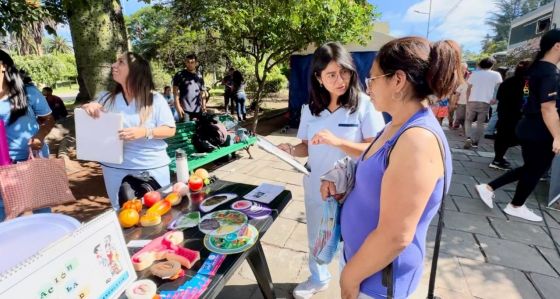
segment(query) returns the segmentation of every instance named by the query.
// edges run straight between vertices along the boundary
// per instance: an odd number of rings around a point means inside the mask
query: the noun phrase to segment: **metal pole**
[[[429,38],[430,26],[431,12],[432,4],[432,0],[430,0],[429,5],[428,19],[427,30],[426,36],[427,40]]]

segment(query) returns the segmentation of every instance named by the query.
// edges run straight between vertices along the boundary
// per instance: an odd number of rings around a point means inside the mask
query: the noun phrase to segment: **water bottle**
[[[7,140],[7,135],[4,123],[2,119],[0,119],[0,166],[7,165],[11,164],[11,160],[9,154],[9,150]]]
[[[177,182],[180,182],[187,183],[189,176],[189,170],[188,166],[187,155],[183,149],[177,149],[175,153],[176,163],[176,168]]]

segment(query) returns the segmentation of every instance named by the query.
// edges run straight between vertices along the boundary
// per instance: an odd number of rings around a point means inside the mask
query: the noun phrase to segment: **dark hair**
[[[401,70],[406,74],[407,79],[411,84],[414,92],[413,97],[423,100],[429,95],[433,94],[439,98],[444,98],[450,95],[454,92],[461,81],[461,56],[459,44],[451,40],[446,40],[430,43],[427,39],[420,37],[402,37],[404,38],[395,39],[385,44],[379,51],[376,60],[383,73],[389,76],[393,76],[396,71]]]
[[[51,87],[47,86],[43,88],[43,90],[49,92],[53,92],[53,89]]]
[[[172,88],[168,85],[166,85],[165,87],[164,85],[164,90]]]
[[[239,86],[240,85],[244,82],[244,78],[241,72],[237,70],[235,70],[232,74],[232,79],[235,85]]]
[[[521,77],[525,76],[527,72],[531,65],[531,60],[527,59],[523,59],[517,63],[514,73],[514,77]]]
[[[544,34],[541,38],[540,43],[540,49],[533,61],[533,63],[542,59],[547,52],[557,43],[560,42],[560,29],[555,28],[550,30]]]
[[[26,92],[24,87],[24,83],[19,71],[15,66],[13,61],[9,54],[2,50],[0,50],[0,62],[6,67],[6,71],[4,73],[4,80],[7,84],[9,92],[9,97],[8,99],[10,103],[11,109],[10,117],[8,121],[8,125],[12,124],[20,117],[26,114],[28,109],[28,101]]]
[[[126,84],[134,97],[136,102],[136,109],[140,116],[140,123],[144,124],[147,119],[153,111],[153,96],[152,92],[155,88],[150,65],[143,57],[138,54],[131,52],[126,52],[122,55],[126,57],[129,68],[128,76],[126,80]],[[113,88],[100,102],[104,105],[113,105],[116,95],[124,91],[120,83],[116,83]]]
[[[478,63],[479,67],[483,69],[490,69],[495,64],[495,60],[493,58],[489,57],[483,59]]]
[[[338,98],[338,104],[345,108],[350,109],[351,113],[355,112],[359,102],[359,96],[361,89],[357,72],[356,67],[350,54],[339,42],[329,42],[324,44],[315,50],[311,64],[310,93],[309,107],[312,114],[318,116],[322,111],[328,107],[331,97],[329,91],[324,88],[320,83],[318,78],[329,63],[333,61],[337,63],[343,68],[351,71],[351,76],[348,89],[343,95]]]
[[[185,59],[186,60],[195,59],[193,60],[198,61],[196,54],[192,53],[188,55],[187,55]]]

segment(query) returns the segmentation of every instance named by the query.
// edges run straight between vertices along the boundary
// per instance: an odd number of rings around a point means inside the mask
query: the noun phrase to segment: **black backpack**
[[[146,171],[136,175],[128,175],[123,178],[119,191],[118,195],[119,201],[119,206],[121,206],[127,201],[135,198],[140,199],[144,196],[144,194],[151,191],[155,191],[161,188],[160,184],[152,177]]]
[[[211,152],[218,148],[222,146],[226,143],[228,135],[227,130],[224,125],[220,122],[212,115],[207,114],[203,114],[196,122],[195,128],[195,132],[192,138],[192,143],[195,148],[198,152]]]

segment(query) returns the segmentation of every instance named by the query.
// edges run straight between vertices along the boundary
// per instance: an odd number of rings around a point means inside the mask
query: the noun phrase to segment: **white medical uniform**
[[[118,192],[123,179],[127,174],[138,174],[146,170],[162,187],[170,184],[170,176],[169,167],[170,159],[166,152],[167,144],[164,140],[158,139],[148,139],[142,138],[137,140],[124,142],[123,153],[123,163],[119,164],[107,163],[102,163],[102,168],[106,189],[112,205],[114,209],[119,209],[118,198]],[[175,127],[175,122],[172,113],[166,100],[160,93],[153,92],[153,111],[143,126],[149,128],[154,128],[162,126]],[[140,127],[140,116],[136,109],[136,101],[134,100],[128,105],[121,92],[116,95],[113,105],[105,104],[104,109],[110,112],[122,113],[123,117],[123,128]],[[105,96],[101,95],[98,99],[98,103]]]
[[[361,93],[356,111],[353,113],[348,109],[341,107],[331,113],[328,109],[323,110],[319,116],[312,115],[308,105],[303,105],[302,110],[300,124],[297,135],[298,139],[310,141],[315,134],[324,129],[331,131],[337,137],[354,142],[361,142],[365,139],[374,137],[385,125],[382,114],[375,110],[367,94]],[[308,235],[308,245],[310,249],[317,235],[319,225],[323,212],[322,201],[320,193],[320,177],[327,171],[331,169],[336,161],[348,155],[338,148],[327,145],[313,145],[308,142],[308,158],[307,165],[310,169],[310,174],[304,177],[303,181]],[[309,255],[309,266],[311,274],[311,280],[315,283],[324,284],[329,282],[331,276],[326,265],[320,265]]]

